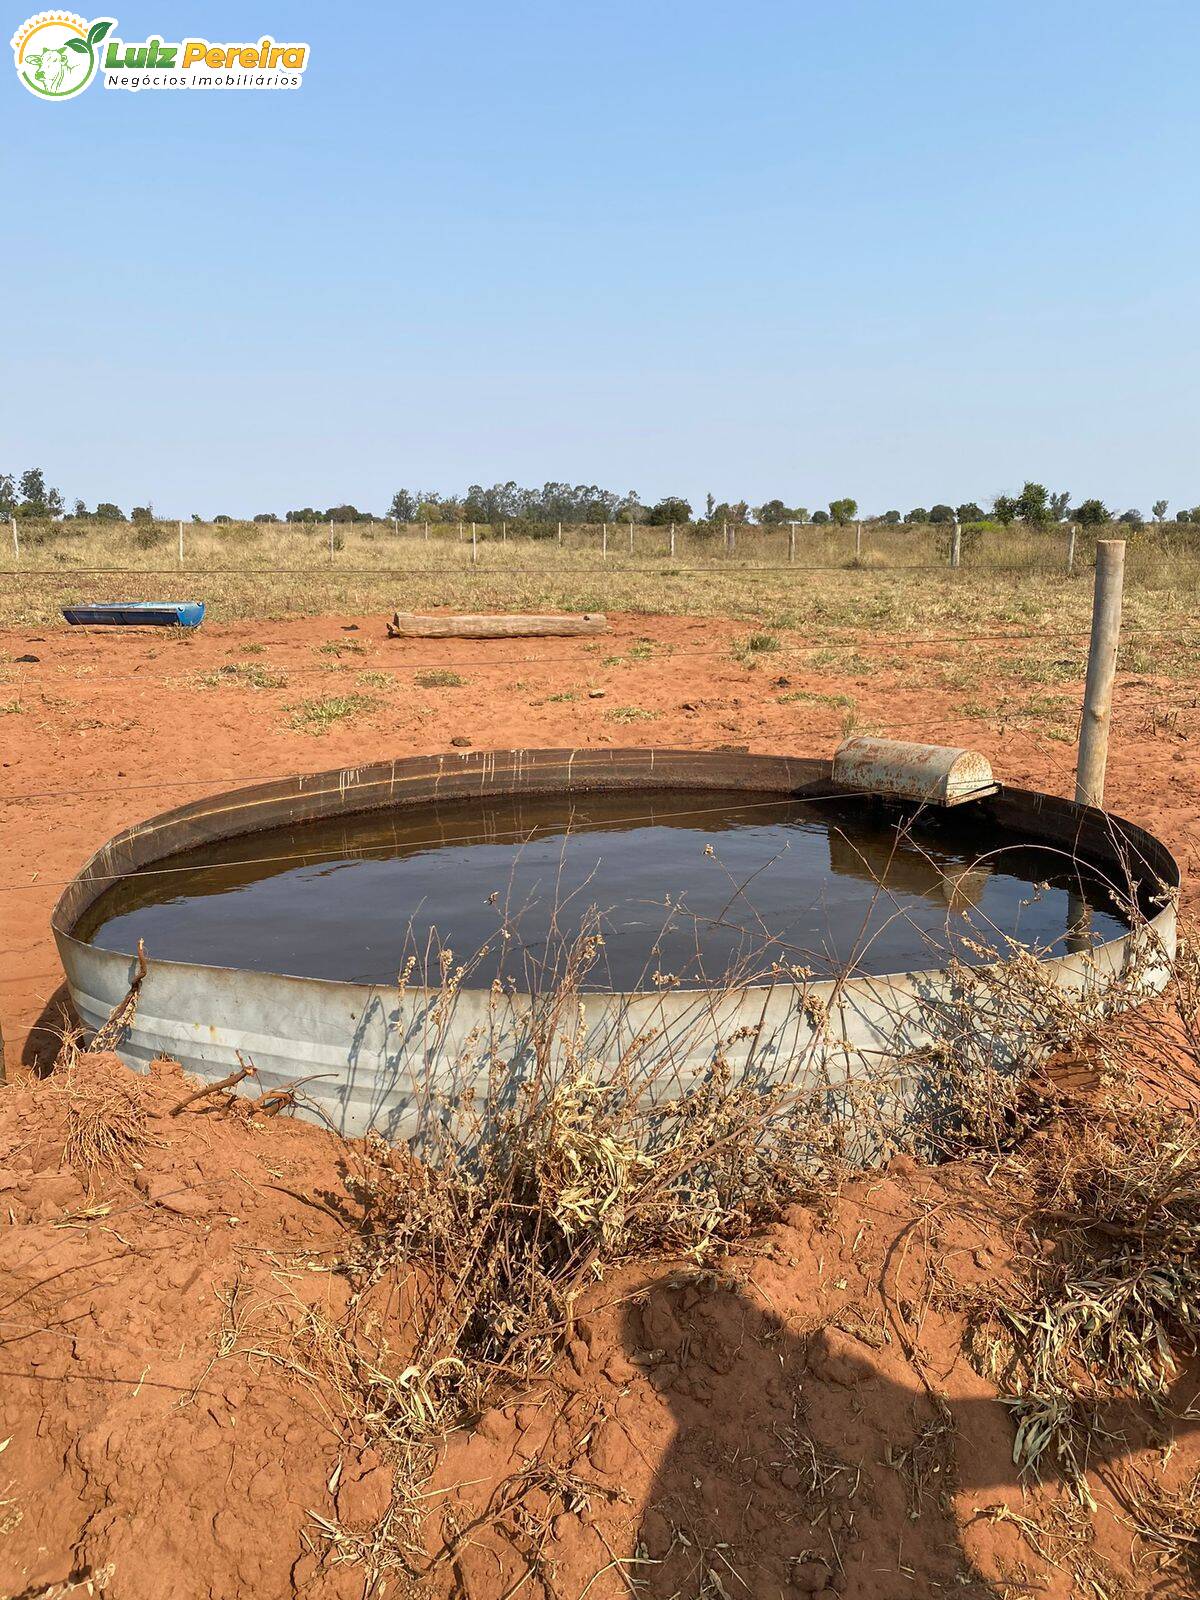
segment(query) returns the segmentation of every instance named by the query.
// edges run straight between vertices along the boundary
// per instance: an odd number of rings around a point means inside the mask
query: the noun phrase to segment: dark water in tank
[[[659,974],[690,986],[763,976],[775,961],[825,977],[850,968],[866,974],[926,969],[943,963],[952,950],[968,961],[987,959],[975,945],[1006,954],[1012,940],[1053,953],[1114,937],[1128,927],[1102,878],[1057,852],[982,825],[978,806],[913,815],[878,800],[812,801],[745,792],[637,791],[488,799],[397,809],[261,832],[175,856],[117,883],[86,914],[75,932],[103,948],[130,953],[140,937],[155,958],[358,982],[389,983],[413,956],[412,982],[438,981],[438,950],[450,949],[455,965],[473,959],[472,987],[503,978],[536,988],[583,926],[597,926],[603,940],[585,986],[623,990],[654,987]]]

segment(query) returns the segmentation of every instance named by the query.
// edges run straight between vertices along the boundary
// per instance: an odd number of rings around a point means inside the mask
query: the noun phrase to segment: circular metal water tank
[[[375,1128],[391,1140],[413,1135],[428,1082],[449,1094],[478,1080],[498,1058],[518,1077],[531,1058],[539,1022],[537,995],[464,988],[443,1008],[435,991],[349,983],[159,960],[151,952],[133,1023],[117,1050],[136,1069],[163,1055],[177,1059],[189,1073],[215,1082],[247,1059],[258,1069],[253,1093],[310,1078],[300,1111],[354,1136]],[[61,896],[51,920],[75,1008],[87,1029],[99,1028],[126,994],[137,966],[132,956],[99,949],[74,935],[81,916],[113,881],[187,848],[261,830],[384,808],[476,797],[655,788],[731,790],[790,797],[844,794],[829,761],[736,753],[645,749],[478,751],[410,758],[256,784],[186,805],[124,830],[95,853]],[[656,1094],[677,1093],[709,1071],[718,1053],[731,1070],[763,1084],[787,1083],[804,1092],[825,1085],[831,1094],[891,1061],[926,1062],[938,1037],[938,1016],[962,1001],[962,973],[940,969],[816,982],[778,981],[729,990],[582,993],[578,998],[588,1056],[601,1063],[624,1059],[635,1046],[639,1067]],[[1146,919],[1125,936],[1043,961],[1046,979],[1063,989],[1099,995],[1121,975],[1137,971],[1137,999],[1164,987],[1174,952],[1178,866],[1163,844],[1135,824],[1055,797],[1001,786],[974,801],[982,841],[997,827],[1075,854],[1120,881],[1138,883]],[[994,1013],[982,1021],[997,1059],[1019,1069],[1034,1019]]]

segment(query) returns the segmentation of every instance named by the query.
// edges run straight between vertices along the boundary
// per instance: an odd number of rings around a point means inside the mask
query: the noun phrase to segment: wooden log
[[[495,638],[596,635],[610,632],[605,614],[478,615],[438,616],[395,612],[387,627],[388,638]]]

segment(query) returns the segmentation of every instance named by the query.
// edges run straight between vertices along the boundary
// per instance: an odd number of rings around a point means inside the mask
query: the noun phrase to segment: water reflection
[[[595,985],[631,989],[677,980],[689,986],[718,981],[729,970],[758,976],[779,960],[827,975],[849,964],[869,973],[930,967],[953,950],[978,960],[962,939],[1001,945],[1009,935],[1044,949],[1114,937],[1125,928],[1099,881],[1052,851],[980,826],[980,809],[917,813],[874,800],[812,801],[734,791],[633,791],[478,800],[372,812],[225,840],[169,859],[114,886],[88,912],[78,932],[106,949],[131,950],[140,936],[158,958],[364,982],[391,982],[409,954],[419,956],[418,979],[448,946],[459,960],[486,947],[471,980],[483,985],[500,976],[522,983],[550,963],[594,910],[604,939]]]

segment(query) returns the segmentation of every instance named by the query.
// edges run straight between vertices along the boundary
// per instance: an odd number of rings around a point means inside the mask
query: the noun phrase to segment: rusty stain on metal
[[[868,736],[856,736],[844,741],[833,756],[833,780],[848,789],[950,807],[997,793],[997,787],[987,758],[969,750]]]

